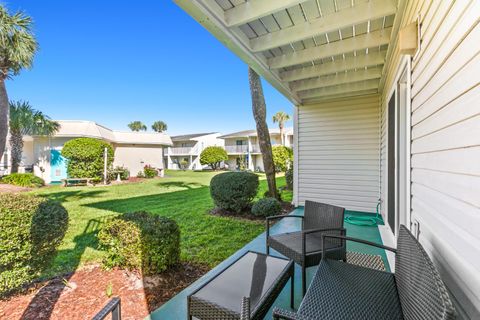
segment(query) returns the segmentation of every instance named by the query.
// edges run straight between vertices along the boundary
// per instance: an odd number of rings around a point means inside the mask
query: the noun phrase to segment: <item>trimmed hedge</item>
[[[37,278],[50,264],[56,254],[56,250],[63,238],[68,226],[68,214],[64,207],[56,202],[40,197],[22,194],[0,194],[0,296],[13,290]]]
[[[263,198],[258,201],[252,206],[252,211],[251,209],[252,214],[256,216],[267,217],[277,215],[281,213],[282,209],[280,202],[276,199],[271,197],[266,197],[268,198]]]
[[[293,165],[290,165],[288,169],[286,170],[285,174],[286,184],[286,188],[289,190],[293,190]]]
[[[157,274],[178,263],[180,258],[180,231],[178,225],[174,220],[145,212],[133,212],[109,219],[103,226],[99,232],[98,237],[101,246],[106,249],[107,253],[103,263],[106,268],[119,267],[134,270],[139,270],[145,275]]]
[[[213,170],[217,170],[220,166],[222,161],[224,161],[228,160],[228,156],[227,153],[223,147],[217,146],[211,146],[207,147],[201,152],[200,157],[200,163],[203,165],[209,165],[212,169]]]
[[[216,175],[212,179],[210,185],[210,190],[211,196],[216,206],[222,209],[239,213],[250,205],[257,193],[259,182],[258,176],[256,174],[248,172],[227,172]]]
[[[1,182],[7,184],[19,186],[24,187],[40,187],[44,185],[45,183],[43,179],[34,175],[35,174],[29,173],[13,173],[8,175],[1,178]]]
[[[107,154],[108,156],[107,163],[109,171],[114,159],[114,152],[112,146],[106,142],[98,139],[90,138],[77,138],[66,142],[61,152],[64,157],[68,159],[67,164],[67,172],[69,177],[74,178],[92,178],[103,179],[104,165],[104,149],[107,148]]]

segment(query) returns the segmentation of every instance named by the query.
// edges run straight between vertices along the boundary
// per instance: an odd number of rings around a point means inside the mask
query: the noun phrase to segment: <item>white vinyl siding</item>
[[[411,184],[412,222],[419,222],[419,239],[437,266],[455,301],[461,304],[460,315],[474,319],[480,318],[480,141],[480,1],[458,1],[408,1],[403,25],[413,22],[420,15],[422,22],[422,41],[420,49],[412,61],[412,107]],[[382,159],[385,159],[386,130],[385,126],[387,95],[391,88],[400,56],[398,52],[394,52],[387,73],[386,85],[382,99]],[[382,197],[386,196],[386,165],[382,160]]]
[[[349,210],[368,212],[375,212],[379,196],[379,136],[379,97],[375,95],[367,97],[350,99],[312,105],[298,106],[298,121],[297,125],[298,133],[298,172],[296,176],[298,184],[298,204],[303,205],[305,200],[312,200],[342,206]]]

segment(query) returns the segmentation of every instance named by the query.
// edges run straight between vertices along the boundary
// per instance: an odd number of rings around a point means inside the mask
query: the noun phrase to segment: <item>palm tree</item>
[[[23,142],[23,136],[27,135],[50,136],[57,132],[60,126],[58,122],[53,121],[47,116],[31,107],[28,102],[19,101],[15,102],[11,101],[9,105],[10,109],[10,118],[9,122],[10,130],[11,160],[11,172],[13,173],[18,172],[18,168],[22,158]]]
[[[134,121],[130,123],[129,122],[128,126],[131,130],[137,132],[141,131],[145,131],[147,130],[147,126],[140,121]]]
[[[283,145],[285,144],[283,132],[284,128],[284,123],[289,120],[290,120],[290,116],[286,113],[282,111],[278,111],[273,117],[273,123],[278,123],[281,139],[281,144]]]
[[[262,155],[270,197],[278,198],[276,186],[275,173],[272,150],[269,131],[266,121],[266,107],[261,80],[257,73],[249,66],[248,72],[252,103],[252,109],[256,125],[259,144]]]
[[[19,74],[22,69],[31,69],[33,62],[33,58],[38,48],[36,40],[31,30],[32,24],[32,19],[21,12],[10,15],[4,5],[0,4],[0,159],[5,150],[7,134],[8,134],[9,104],[5,83],[6,79]]]
[[[166,123],[162,121],[157,121],[153,123],[151,127],[155,132],[159,132],[160,133],[166,131],[168,127]]]

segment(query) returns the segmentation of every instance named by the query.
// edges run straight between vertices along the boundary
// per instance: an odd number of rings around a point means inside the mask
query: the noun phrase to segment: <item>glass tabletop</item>
[[[271,286],[275,284],[278,277],[282,274],[289,263],[287,260],[253,252],[247,252],[247,253],[218,275],[196,292],[193,296],[215,303],[230,310],[240,313],[242,300],[243,297],[250,297],[250,304],[252,311]]]

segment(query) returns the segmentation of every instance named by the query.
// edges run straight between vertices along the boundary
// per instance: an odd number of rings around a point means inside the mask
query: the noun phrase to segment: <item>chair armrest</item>
[[[306,252],[306,235],[309,234],[321,232],[332,231],[340,231],[341,236],[346,234],[346,229],[344,228],[319,228],[317,229],[311,229],[303,231],[302,232],[301,237],[302,235],[302,253],[305,254]],[[322,245],[322,252],[326,252],[323,250],[325,249],[323,243]],[[323,237],[322,240],[323,242]]]
[[[393,248],[375,243],[370,241],[368,241],[361,239],[343,236],[335,235],[324,234],[323,236],[322,234],[322,251],[324,251],[325,247],[325,239],[328,238],[335,238],[362,243],[368,245],[377,247],[386,250],[396,253],[398,251],[394,248]],[[322,259],[324,259],[325,255],[324,256],[323,254]]]
[[[292,215],[288,214],[286,215],[281,215],[271,216],[266,218],[266,238],[268,238],[270,233],[269,230],[270,225],[270,221],[285,218],[301,218],[302,220],[302,230],[303,228],[303,224],[304,216],[300,215]]]
[[[275,307],[272,314],[273,315],[273,319],[277,319],[294,320],[314,320],[312,318],[298,314],[294,312],[282,309]]]

